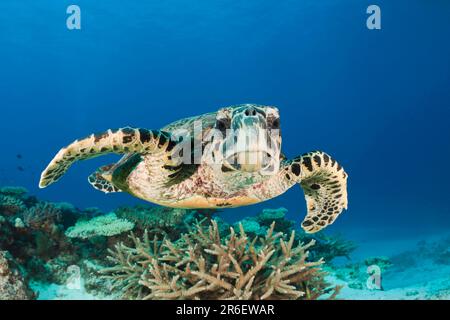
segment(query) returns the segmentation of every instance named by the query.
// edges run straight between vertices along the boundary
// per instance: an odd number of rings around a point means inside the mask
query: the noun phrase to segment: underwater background
[[[40,173],[60,148],[77,138],[106,129],[128,126],[158,129],[175,120],[216,110],[224,106],[243,103],[274,105],[280,109],[284,153],[291,158],[312,150],[323,150],[338,160],[348,173],[349,207],[326,232],[339,234],[359,245],[355,256],[388,255],[400,252],[403,245],[449,234],[450,221],[448,160],[450,156],[450,8],[449,1],[335,1],[274,1],[264,0],[228,1],[222,0],[110,1],[2,0],[0,4],[0,121],[3,134],[0,144],[0,186],[22,186],[40,199],[57,202],[68,202],[79,208],[98,207],[105,212],[124,205],[144,204],[126,193],[105,195],[93,189],[86,179],[97,167],[116,161],[117,156],[108,156],[75,164],[58,183],[44,190],[37,189]],[[220,217],[229,222],[256,215],[264,208],[287,208],[289,218],[299,224],[307,210],[301,189],[295,187],[282,196],[258,205],[221,211]],[[367,7],[373,3],[381,7],[382,30],[370,30],[366,27]],[[68,30],[66,26],[66,7],[76,3],[81,9],[81,30]]]

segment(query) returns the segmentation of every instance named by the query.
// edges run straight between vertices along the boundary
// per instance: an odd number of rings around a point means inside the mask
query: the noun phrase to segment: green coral
[[[75,212],[77,211],[76,207],[72,204],[67,202],[57,202],[59,203],[54,203],[52,204],[62,212]]]
[[[22,197],[28,193],[28,191],[26,188],[22,187],[9,186],[5,186],[5,187],[0,188],[0,194],[5,195],[16,197]]]
[[[294,227],[295,223],[292,221],[285,218],[288,210],[282,207],[277,209],[265,209],[254,218],[262,226],[269,227],[275,220],[276,224],[276,231],[283,232],[288,232]]]
[[[383,274],[394,265],[391,262],[390,258],[383,256],[378,257],[372,257],[368,258],[361,262],[352,263],[342,266],[338,267],[331,267],[334,269],[334,273],[338,279],[345,281],[348,287],[354,289],[362,290],[367,289],[367,280],[369,275],[368,266],[378,266]]]
[[[284,219],[286,214],[289,211],[285,208],[281,207],[282,208],[274,209],[263,209],[262,214],[261,212],[258,216],[258,220],[265,221],[274,221]]]
[[[6,195],[0,194],[0,214],[11,215],[24,211],[27,208],[22,200],[11,195]]]
[[[121,207],[114,211],[117,217],[125,219],[134,222],[139,228],[144,229],[148,229],[163,228],[172,227],[181,223],[182,223],[184,216],[187,214],[188,210],[182,209],[175,209],[164,207],[156,207],[138,206],[133,207]]]
[[[389,257],[384,256],[381,256],[377,257],[373,257],[367,258],[364,262],[364,263],[366,266],[370,266],[375,265],[379,267],[383,272],[392,267],[392,263]]]
[[[22,220],[23,219],[17,218],[16,217],[14,224],[15,228],[22,229],[24,229],[26,226]]]
[[[70,238],[76,238],[87,239],[98,236],[104,236],[109,237],[113,236],[118,235],[125,232],[130,231],[135,227],[134,223],[125,219],[118,218],[115,213],[111,213],[106,215],[96,217],[89,220],[79,220],[74,226],[67,229],[65,235]]]
[[[262,235],[266,229],[261,227],[261,226],[257,221],[250,219],[244,219],[233,225],[235,229],[239,230],[239,224],[241,224],[245,232],[252,235]]]
[[[336,277],[340,280],[345,281],[348,287],[353,289],[362,290],[366,288],[366,284],[368,276],[367,272],[367,268],[362,266],[360,263],[356,263],[352,264],[348,264],[344,266],[337,268],[331,268]]]
[[[312,256],[315,258],[324,258],[326,262],[330,262],[334,259],[338,257],[343,257],[350,260],[350,254],[357,248],[356,244],[352,241],[344,239],[341,235],[334,235],[332,236],[328,235],[323,232],[320,232],[312,235],[304,233],[300,236],[303,241],[314,240],[316,241],[315,251],[312,252]]]

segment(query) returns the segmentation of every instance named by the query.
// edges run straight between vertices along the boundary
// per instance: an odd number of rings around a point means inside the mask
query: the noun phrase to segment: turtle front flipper
[[[315,151],[303,155],[292,160],[285,162],[284,169],[286,173],[285,178],[287,180],[299,182],[304,191],[307,204],[307,215],[302,223],[302,228],[309,233],[314,233],[333,223],[342,211],[347,208],[347,175],[344,170],[335,160],[325,153],[320,151]]]
[[[113,153],[118,154],[137,153],[141,154],[158,153],[166,154],[167,163],[170,164],[170,154],[177,142],[173,140],[170,133],[159,130],[151,130],[126,127],[121,129],[111,130],[97,134],[93,134],[81,140],[77,140],[68,146],[60,150],[43,172],[40,180],[39,187],[44,188],[60,179],[74,162],[89,159],[103,155]]]
[[[88,182],[96,189],[105,193],[112,193],[121,192],[121,190],[112,183],[112,170],[115,166],[115,164],[111,164],[109,165],[101,167],[88,177]]]

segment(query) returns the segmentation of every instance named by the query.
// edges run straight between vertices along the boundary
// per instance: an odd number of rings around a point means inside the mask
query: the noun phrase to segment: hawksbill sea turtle
[[[220,208],[237,207],[259,203],[279,196],[296,184],[302,186],[307,204],[307,214],[301,226],[307,233],[314,233],[333,223],[347,205],[347,175],[342,167],[332,158],[322,151],[313,151],[289,160],[281,152],[280,114],[276,107],[251,104],[244,104],[221,108],[215,112],[177,121],[159,130],[126,127],[95,134],[75,141],[59,151],[42,174],[39,186],[44,188],[60,179],[74,162],[112,153],[124,155],[118,163],[101,167],[88,178],[93,187],[106,193],[115,192],[126,192],[141,199],[164,206],[176,208]]]

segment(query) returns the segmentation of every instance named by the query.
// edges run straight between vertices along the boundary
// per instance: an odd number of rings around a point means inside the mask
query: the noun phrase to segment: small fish
[[[18,154],[16,155],[17,159],[21,159],[24,157],[20,154]]]
[[[17,169],[22,172],[26,170],[21,166],[18,166]]]

